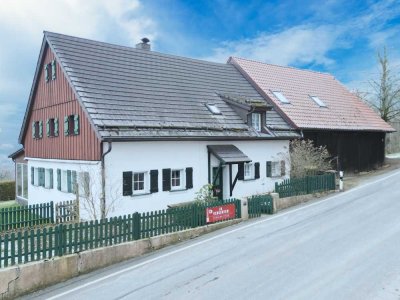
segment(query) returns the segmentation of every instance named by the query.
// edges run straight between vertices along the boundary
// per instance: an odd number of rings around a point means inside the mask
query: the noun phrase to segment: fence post
[[[133,224],[133,239],[135,240],[139,240],[141,235],[140,213],[136,212],[132,214]]]
[[[55,223],[54,218],[54,204],[52,200],[50,203],[51,218],[51,223],[55,224],[53,223]]]

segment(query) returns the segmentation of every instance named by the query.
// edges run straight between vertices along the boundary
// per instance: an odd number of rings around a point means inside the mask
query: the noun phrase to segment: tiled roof
[[[227,93],[258,100],[264,101],[262,97],[233,65],[209,62],[163,54],[157,52],[115,45],[53,33],[45,32],[45,37],[70,81],[84,107],[102,138],[123,138],[142,137],[155,134],[161,137],[182,137],[186,136],[207,137],[244,137],[256,138],[261,136],[247,125],[226,102],[221,99],[219,93]],[[223,115],[214,115],[205,107],[206,102],[216,104]]]
[[[349,130],[366,131],[382,131],[386,132],[395,131],[392,127],[381,119],[370,107],[349,91],[338,81],[331,75],[317,72],[263,63],[235,57],[231,57],[229,62],[237,67],[254,85],[263,96],[274,105],[276,109],[280,111],[299,129]],[[281,92],[291,103],[281,103],[272,92]],[[312,100],[310,96],[316,96],[325,103],[326,107],[320,107],[317,103]]]

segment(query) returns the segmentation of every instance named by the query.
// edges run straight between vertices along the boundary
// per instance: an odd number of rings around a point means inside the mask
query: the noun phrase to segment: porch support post
[[[229,175],[230,191],[230,196],[232,196],[233,189],[232,174],[232,164],[229,164]]]
[[[231,185],[230,194],[232,197],[233,190],[237,182],[239,175],[239,169],[238,171],[232,184],[232,166],[230,163],[230,183]]]
[[[211,184],[211,173],[210,175],[211,171],[211,155],[209,149],[208,151],[208,183]]]

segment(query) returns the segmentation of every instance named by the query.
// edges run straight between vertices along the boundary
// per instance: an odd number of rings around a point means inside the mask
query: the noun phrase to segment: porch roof
[[[226,144],[228,145],[208,145],[207,147],[210,152],[214,155],[222,162],[228,164],[247,162],[251,162],[251,159],[235,146],[231,144]]]

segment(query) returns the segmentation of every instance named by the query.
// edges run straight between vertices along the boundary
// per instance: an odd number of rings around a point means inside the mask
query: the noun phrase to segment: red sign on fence
[[[236,218],[235,217],[235,213],[236,207],[235,209],[235,204],[226,204],[228,205],[224,205],[215,207],[206,208],[206,222],[209,223],[213,223],[219,221]]]

